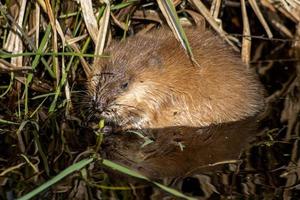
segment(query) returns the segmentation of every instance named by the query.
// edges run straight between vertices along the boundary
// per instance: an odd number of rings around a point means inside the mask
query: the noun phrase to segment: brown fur
[[[89,86],[89,92],[94,102],[90,105],[99,111],[102,117],[119,125],[125,129],[138,128],[159,128],[179,126],[200,127],[216,124],[237,121],[257,114],[263,106],[262,90],[252,70],[248,70],[237,55],[216,36],[208,31],[200,31],[195,28],[189,28],[185,30],[193,51],[195,59],[201,67],[195,66],[190,62],[183,49],[168,29],[161,29],[142,36],[134,36],[129,38],[124,42],[115,42],[105,51],[111,57],[102,59],[94,64]]]

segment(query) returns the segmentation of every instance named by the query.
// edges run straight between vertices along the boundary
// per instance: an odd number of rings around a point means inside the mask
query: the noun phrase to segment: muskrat
[[[246,67],[238,56],[219,38],[209,31],[198,30],[198,28],[186,28],[185,32],[190,43],[195,59],[199,66],[193,64],[170,30],[163,28],[144,35],[132,36],[121,42],[114,41],[105,51],[106,57],[99,59],[93,64],[92,72],[89,78],[88,91],[91,98],[90,107],[104,119],[120,127],[124,130],[133,129],[154,129],[179,126],[194,127],[202,127],[217,124],[238,121],[257,114],[263,106],[262,90],[254,72]]]
[[[103,157],[136,170],[145,175],[151,179],[182,176],[189,172],[196,172],[205,168],[214,163],[237,158],[250,137],[254,135],[256,128],[256,115],[261,111],[264,104],[262,88],[254,72],[246,67],[236,53],[231,50],[224,42],[210,31],[204,31],[197,28],[184,28],[191,46],[197,66],[189,59],[184,50],[177,41],[170,30],[163,28],[146,34],[130,37],[122,42],[114,41],[104,52],[110,57],[104,57],[94,62],[93,69],[88,82],[88,92],[91,98],[89,105],[93,111],[108,123],[116,126],[112,134],[105,135],[101,152]],[[144,140],[132,132],[137,131],[154,141],[143,147]],[[180,148],[180,144],[186,148]]]

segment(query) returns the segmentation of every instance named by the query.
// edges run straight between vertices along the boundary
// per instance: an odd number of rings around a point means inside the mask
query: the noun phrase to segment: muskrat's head
[[[88,91],[90,98],[89,107],[94,111],[95,115],[101,118],[104,118],[106,122],[125,128],[142,128],[149,121],[148,116],[144,114],[150,109],[156,106],[161,102],[157,101],[149,101],[149,96],[155,89],[155,84],[152,79],[161,70],[159,66],[158,60],[153,54],[146,50],[142,52],[136,52],[134,47],[127,45],[118,44],[117,48],[113,45],[106,51],[111,56],[107,58],[102,58],[95,62],[93,66],[93,70],[89,78],[88,87]]]
[[[93,74],[90,80],[89,87],[90,101],[90,105],[97,116],[99,116],[110,122],[113,122],[119,125],[126,123],[126,119],[121,118],[120,112],[124,112],[124,110],[128,110],[129,113],[130,111],[131,119],[137,111],[135,107],[128,105],[124,102],[119,100],[121,96],[125,96],[132,87],[132,83],[135,78],[135,74],[127,72],[123,68],[120,72],[118,69],[105,66],[101,72]]]

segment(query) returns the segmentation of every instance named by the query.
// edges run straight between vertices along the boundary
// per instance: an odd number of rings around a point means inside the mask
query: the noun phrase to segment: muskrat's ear
[[[163,60],[162,56],[159,56],[157,52],[153,52],[149,58],[147,62],[147,66],[152,67],[162,68],[163,66],[163,62],[162,58]]]

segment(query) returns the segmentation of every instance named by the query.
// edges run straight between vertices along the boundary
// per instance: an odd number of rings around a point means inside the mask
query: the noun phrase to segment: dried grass
[[[9,199],[23,195],[60,172],[68,166],[92,154],[100,142],[91,129],[86,128],[84,117],[81,113],[76,100],[81,98],[82,88],[91,69],[92,62],[102,54],[104,48],[112,39],[123,39],[133,34],[142,34],[161,24],[169,24],[177,37],[187,51],[192,56],[188,43],[180,32],[180,24],[173,21],[174,13],[168,11],[168,3],[172,1],[96,1],[86,0],[46,1],[13,0],[0,3],[0,180],[0,199]],[[250,0],[246,1],[214,0],[209,1],[191,0],[187,1],[177,0],[173,1],[181,22],[203,25],[203,18],[207,22],[206,26],[212,29],[236,50],[241,52],[241,57],[248,66],[256,69],[266,89],[268,105],[262,123],[263,132],[257,137],[257,142],[245,154],[244,164],[236,174],[226,171],[211,175],[218,181],[213,187],[213,180],[201,175],[193,178],[203,181],[211,180],[210,187],[203,187],[202,192],[208,197],[212,194],[235,198],[271,198],[288,199],[297,196],[299,170],[300,96],[300,3],[296,0]],[[82,170],[80,174],[73,174],[42,194],[40,198],[66,199],[93,199],[110,197],[121,198],[144,194],[144,188],[129,188],[118,182],[120,187],[113,187],[108,177],[99,171],[96,164],[91,164],[88,170]],[[123,188],[131,189],[131,192]]]

